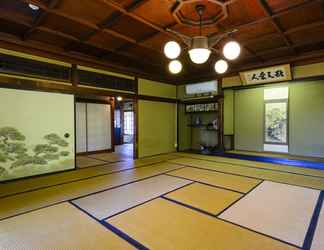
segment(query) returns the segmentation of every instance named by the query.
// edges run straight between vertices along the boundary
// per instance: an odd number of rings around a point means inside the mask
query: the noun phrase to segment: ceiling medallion
[[[228,16],[228,11],[227,6],[237,0],[204,0],[206,1],[198,0],[178,0],[173,6],[171,12],[175,20],[180,24],[182,24],[190,26],[199,26],[202,24],[204,26],[215,25],[219,22],[227,18]],[[189,7],[196,3],[198,4],[196,5],[203,5],[203,2],[207,4],[209,3],[214,4],[214,10],[213,8],[214,13],[209,17],[203,19],[200,25],[200,21],[189,17],[183,9],[184,9],[189,6]]]
[[[238,30],[234,30],[210,36],[202,36],[202,29],[204,21],[206,25],[213,24],[224,19],[221,19],[214,17],[208,20],[207,19],[203,20],[203,15],[206,10],[206,6],[202,4],[199,4],[194,7],[199,19],[198,23],[199,27],[199,35],[191,37],[176,31],[169,29],[167,31],[180,38],[187,47],[189,56],[192,62],[196,64],[202,64],[208,61],[211,53],[214,52],[221,54],[228,60],[234,60],[238,58],[241,51],[240,46],[237,42],[233,41],[228,42],[224,47],[222,53],[213,47],[217,44],[224,38]],[[167,58],[174,60],[181,54],[181,47],[176,41],[169,41],[164,48],[164,53]],[[222,59],[215,62],[215,69],[217,73],[222,74],[226,72],[228,68],[228,63]],[[169,68],[170,72],[174,74],[180,73],[182,67],[181,62],[177,60],[178,61],[170,61]],[[189,0],[185,1],[178,1],[178,7],[177,5],[173,13],[180,13],[179,11],[181,6],[186,3],[191,3],[198,2],[198,0]],[[217,3],[226,9],[226,6],[233,1],[208,0],[207,2]],[[196,21],[193,20],[187,21],[187,25],[196,25]],[[225,16],[227,17],[227,11]]]

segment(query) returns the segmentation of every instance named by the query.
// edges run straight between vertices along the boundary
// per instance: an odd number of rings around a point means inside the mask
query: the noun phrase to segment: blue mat
[[[213,155],[214,155],[231,158],[247,160],[254,161],[269,163],[273,163],[277,164],[286,165],[305,168],[313,169],[324,170],[324,162],[317,162],[302,160],[296,160],[281,158],[270,157],[262,156],[258,156],[229,153],[213,153]]]

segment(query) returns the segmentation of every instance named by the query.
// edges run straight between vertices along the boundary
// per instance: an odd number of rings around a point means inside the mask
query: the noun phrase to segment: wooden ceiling
[[[182,73],[176,76],[170,74],[167,69],[168,61],[161,52],[166,41],[177,39],[167,32],[165,28],[171,28],[190,36],[198,35],[198,28],[179,23],[172,14],[172,9],[178,0],[84,0],[80,1],[72,0],[0,0],[0,46],[22,48],[26,51],[48,53],[58,58],[74,58],[75,62],[83,60],[91,64],[137,74],[180,84],[184,82],[218,77],[212,68],[219,55],[213,54],[207,63],[201,66],[197,66],[190,62],[187,53],[182,53],[180,59],[184,65],[184,69]],[[214,24],[203,28],[203,34],[208,35],[233,29],[239,30],[231,36],[242,44],[243,52],[238,60],[230,63],[230,73],[245,69],[279,63],[312,60],[316,58],[324,57],[324,0],[236,0],[227,5],[227,17]],[[181,10],[181,14],[185,17],[197,21],[197,15],[194,11],[194,6],[200,3],[207,5],[207,10],[203,18],[207,19],[218,14],[221,9],[209,0],[194,1],[190,0]],[[34,11],[28,7],[29,2],[38,6],[40,10]],[[224,39],[218,46],[220,48],[228,39]]]

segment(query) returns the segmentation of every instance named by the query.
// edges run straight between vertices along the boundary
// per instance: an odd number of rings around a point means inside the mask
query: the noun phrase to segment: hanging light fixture
[[[169,41],[165,46],[164,49],[164,53],[167,58],[171,59],[175,59],[179,56],[181,52],[181,48],[179,44],[177,42],[173,41]]]
[[[221,59],[219,60],[215,63],[215,70],[218,74],[222,74],[226,72],[228,68],[228,63],[224,60]]]
[[[202,16],[205,10],[205,6],[203,5],[196,5],[196,10],[199,16],[199,36],[195,36],[192,40],[191,49],[189,50],[189,54],[191,61],[197,64],[201,64],[205,63],[209,59],[211,52],[209,48],[208,39],[206,36],[202,36]]]
[[[181,72],[182,70],[182,66],[181,62],[177,60],[174,60],[170,62],[169,65],[169,71],[173,74],[177,74]]]
[[[223,54],[226,59],[230,60],[234,60],[238,58],[240,54],[241,50],[241,48],[239,44],[235,41],[231,41],[227,43],[226,43],[224,47],[223,48]]]
[[[220,42],[224,38],[237,31],[238,30],[233,30],[219,34],[217,34],[210,36],[203,36],[202,33],[203,14],[206,8],[205,6],[200,4],[196,6],[196,10],[199,17],[199,36],[190,37],[179,32],[169,29],[165,30],[180,38],[187,47],[189,56],[191,61],[196,64],[202,64],[207,62],[212,52],[214,52],[218,54],[222,53],[225,58],[229,60],[234,60],[238,58],[241,52],[240,46],[238,42],[231,40],[230,42],[226,43],[221,52],[213,47]],[[175,59],[179,56],[181,52],[181,48],[179,44],[175,41],[171,41],[166,44],[164,48],[164,52],[167,58],[171,59]],[[220,60],[215,63],[215,69],[217,73],[222,74],[226,72],[228,68],[228,63],[224,60]],[[179,73],[182,69],[182,64],[178,61],[172,61],[169,65],[169,69],[171,73],[175,74]]]

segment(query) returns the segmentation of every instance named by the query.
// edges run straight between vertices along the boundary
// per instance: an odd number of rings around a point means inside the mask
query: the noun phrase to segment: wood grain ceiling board
[[[290,1],[282,0],[269,0],[267,1],[269,5],[275,14],[276,13],[280,11],[284,10],[293,6],[294,6],[307,2],[307,0],[288,0]]]
[[[1,26],[0,32],[6,33],[14,35],[19,35],[17,36],[22,37],[24,33],[28,30],[28,27],[24,25],[11,22],[0,18],[0,28]]]
[[[261,40],[263,41],[257,40],[254,42],[249,42],[249,48],[256,52],[261,52],[267,50],[273,49],[285,46],[286,45],[284,41],[280,36],[276,35],[271,37]]]
[[[32,40],[48,44],[55,46],[63,47],[70,43],[72,41],[69,39],[58,36],[54,34],[50,34],[50,33],[39,30],[37,30],[33,32],[30,37],[30,40]]]
[[[139,22],[128,16],[123,16],[119,18],[111,29],[115,31],[117,31],[134,39],[137,40],[141,39],[142,37],[155,31],[155,30],[148,26]]]
[[[234,37],[238,39],[243,42],[243,41],[252,40],[264,36],[275,33],[277,32],[270,21],[265,21],[267,22],[258,23],[251,27],[245,27],[241,29],[236,33],[235,32]]]
[[[100,22],[112,14],[115,10],[111,8],[106,8],[108,7],[104,4],[100,2],[92,0],[83,0],[79,2],[74,0],[63,0],[58,9],[63,12],[68,14],[68,15],[81,17],[87,21],[88,21],[95,24]]]
[[[170,25],[174,23],[175,21],[170,11],[174,2],[176,2],[173,0],[165,1],[157,0],[149,0],[151,1],[147,1],[142,5],[140,6],[133,12],[155,23],[159,24],[163,27],[169,26]]]
[[[124,40],[119,38],[118,38],[104,32],[100,31],[95,34],[95,35],[91,37],[88,41],[89,42],[93,44],[108,48],[114,50],[118,48],[127,44],[129,43]]]
[[[237,0],[228,6],[228,11],[229,17],[220,23],[223,27],[227,27],[235,25],[238,25],[254,21],[255,20],[265,17],[265,15],[260,5],[257,0]]]
[[[292,29],[296,27],[304,25],[313,23],[317,21],[321,20],[322,16],[320,5],[319,3],[311,5],[309,7],[305,8],[302,10],[297,10],[285,15],[284,15],[277,19],[279,20],[282,27],[286,30]]]
[[[67,34],[79,39],[86,33],[92,31],[90,28],[75,22],[71,20],[51,13],[50,15],[49,13],[46,21],[43,26],[48,28],[54,30]]]
[[[324,22],[322,25],[312,29],[308,29],[298,32],[294,33],[289,35],[289,38],[296,44],[302,44],[304,43],[324,41],[324,31],[323,33],[324,27]]]

